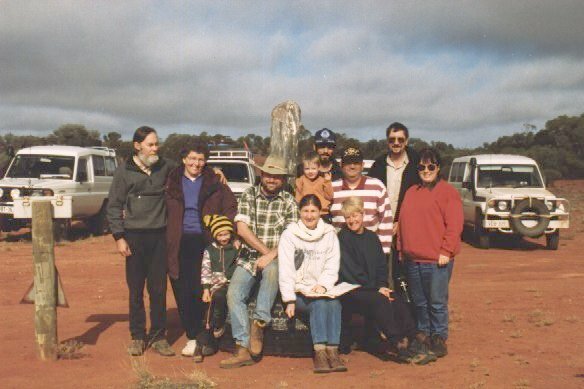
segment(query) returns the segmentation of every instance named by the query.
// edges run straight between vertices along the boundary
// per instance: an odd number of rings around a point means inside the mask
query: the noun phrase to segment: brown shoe
[[[261,354],[263,346],[263,339],[264,333],[265,323],[258,320],[253,320],[251,324],[250,339],[250,348],[249,350],[251,354],[255,356]]]
[[[161,340],[154,341],[150,346],[152,350],[163,356],[168,356],[168,357],[176,355],[174,351],[169,344],[166,339],[159,339]]]
[[[194,352],[193,359],[195,363],[202,363],[204,358],[201,345],[197,344]]]
[[[327,355],[329,366],[330,364],[331,371],[336,372],[346,372],[347,368],[342,360],[339,356],[338,347],[326,347],[326,357]]]
[[[132,356],[139,356],[143,355],[145,347],[145,343],[144,340],[138,339],[133,339],[127,349],[128,350],[128,354]]]
[[[314,353],[313,362],[314,366],[313,371],[315,373],[328,373],[332,371],[327,356],[326,350],[315,350]]]
[[[248,349],[238,344],[237,343],[235,353],[229,358],[220,362],[220,368],[226,368],[224,369],[232,368],[236,368],[255,364]]]

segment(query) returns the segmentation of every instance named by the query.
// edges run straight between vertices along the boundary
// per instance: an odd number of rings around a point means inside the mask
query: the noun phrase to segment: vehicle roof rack
[[[209,159],[225,159],[240,160],[253,161],[253,153],[249,151],[245,150],[210,150],[209,155]]]

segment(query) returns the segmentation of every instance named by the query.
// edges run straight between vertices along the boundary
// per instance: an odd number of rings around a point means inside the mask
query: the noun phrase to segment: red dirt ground
[[[428,366],[410,366],[381,361],[364,352],[355,352],[345,357],[349,372],[314,376],[310,359],[267,357],[254,366],[228,371],[218,369],[218,362],[228,354],[220,353],[199,365],[184,357],[164,358],[149,352],[137,360],[153,374],[179,379],[196,370],[203,370],[219,387],[238,388],[273,388],[277,387],[396,388],[425,387],[448,388],[548,388],[552,387],[571,388],[584,387],[584,271],[582,249],[584,241],[583,195],[584,181],[558,182],[554,191],[572,200],[571,229],[564,234],[558,251],[545,251],[542,240],[521,243],[520,247],[513,247],[501,240],[491,250],[478,250],[465,243],[456,263],[451,286],[451,333],[448,356]],[[58,310],[59,340],[77,339],[85,344],[83,359],[42,362],[37,359],[34,339],[33,306],[17,304],[32,280],[32,252],[30,240],[22,233],[0,239],[0,295],[1,313],[0,388],[110,388],[127,388],[137,383],[137,375],[125,350],[129,340],[127,316],[127,290],[125,285],[123,259],[116,254],[112,237],[86,238],[56,246],[57,264],[71,308]],[[186,340],[180,328],[174,301],[170,292],[168,298],[170,340],[178,353]]]

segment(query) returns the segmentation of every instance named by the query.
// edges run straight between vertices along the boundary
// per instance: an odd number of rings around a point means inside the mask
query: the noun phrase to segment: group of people
[[[352,320],[355,313],[364,317],[365,335],[377,344],[376,351],[400,362],[425,364],[447,354],[448,322],[448,286],[456,255],[459,251],[463,220],[461,200],[456,190],[440,178],[441,159],[434,149],[423,149],[418,154],[408,148],[409,130],[402,123],[393,123],[387,129],[388,152],[377,159],[367,175],[363,175],[363,154],[357,147],[342,149],[339,165],[333,156],[336,148],[335,134],[326,128],[316,132],[313,151],[302,157],[293,191],[285,188],[291,173],[282,159],[271,154],[259,168],[260,183],[247,189],[238,201],[226,184],[224,176],[206,166],[207,146],[195,144],[184,148],[179,166],[158,157],[158,136],[151,127],[139,127],[132,138],[136,154],[117,169],[110,192],[107,213],[118,251],[126,258],[126,279],[128,284],[131,342],[128,348],[129,355],[141,355],[148,346],[161,355],[172,356],[174,352],[166,339],[166,283],[169,276],[187,341],[181,353],[201,363],[205,356],[216,354],[228,313],[236,352],[219,364],[223,369],[255,364],[262,354],[265,328],[270,325],[272,308],[279,292],[288,318],[304,317],[309,325],[314,351],[314,373],[345,372],[347,368],[339,353],[350,352],[353,341]],[[145,283],[150,297],[150,330],[147,335],[143,293]],[[250,316],[247,306],[251,291],[256,289],[255,306]],[[406,290],[394,290],[395,279],[410,286]]]

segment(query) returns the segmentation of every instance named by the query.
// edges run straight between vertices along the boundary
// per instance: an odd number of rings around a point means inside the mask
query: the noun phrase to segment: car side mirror
[[[78,172],[76,181],[79,182],[86,182],[88,181],[87,172]]]

